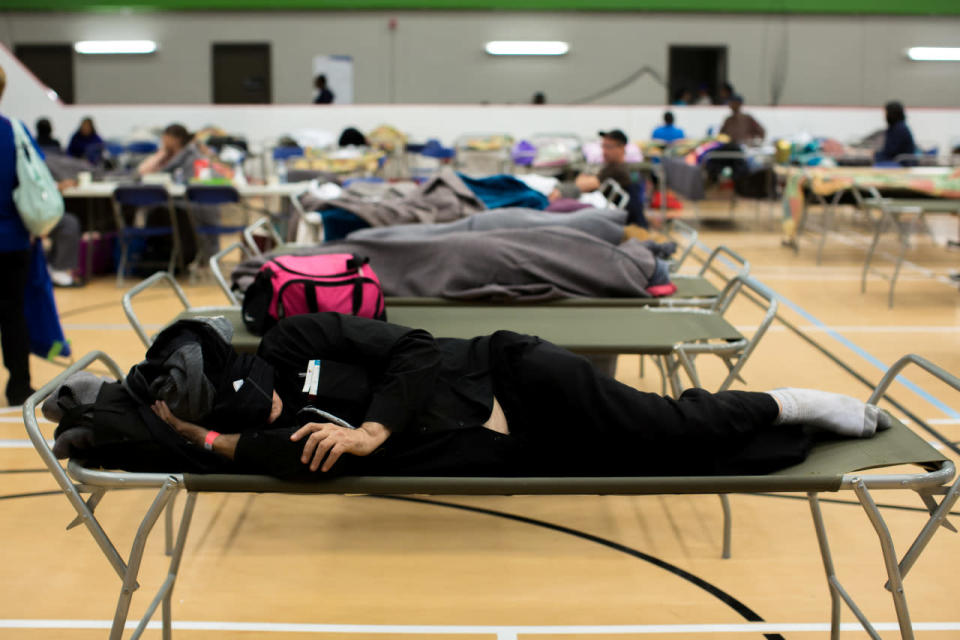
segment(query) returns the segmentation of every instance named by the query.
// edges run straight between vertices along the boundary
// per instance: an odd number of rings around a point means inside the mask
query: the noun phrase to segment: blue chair
[[[160,148],[156,142],[147,140],[142,140],[140,141],[134,141],[127,144],[125,150],[127,153],[139,155],[146,155],[154,153]]]
[[[290,158],[299,157],[304,156],[304,151],[301,147],[287,146],[282,146],[273,148],[273,159],[276,161],[285,161]]]
[[[197,207],[217,207],[228,204],[237,204],[241,202],[240,193],[231,185],[191,185],[186,188],[185,197],[193,224],[194,232],[198,240],[198,252],[196,264],[203,266],[216,251],[203,251],[204,243],[200,241],[200,236],[213,236],[217,238],[222,235],[242,232],[246,224],[238,225],[200,224],[201,219],[198,214]]]
[[[122,286],[128,262],[131,240],[137,238],[145,238],[172,235],[172,247],[167,267],[171,274],[175,273],[175,267],[184,268],[183,251],[181,245],[177,218],[173,203],[165,187],[160,185],[126,185],[117,187],[113,193],[112,199],[114,218],[117,229],[117,238],[120,248],[120,257],[117,269],[117,286]],[[151,207],[160,207],[167,210],[170,222],[169,226],[155,227],[140,227],[127,225],[122,209],[124,206],[140,208]]]

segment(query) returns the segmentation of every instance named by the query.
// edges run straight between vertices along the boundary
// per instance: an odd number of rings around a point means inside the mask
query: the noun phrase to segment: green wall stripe
[[[926,15],[960,15],[960,0],[0,0],[0,10],[17,11],[110,11],[124,9],[169,11],[224,10],[469,10],[554,11],[633,11],[755,13],[873,14]]]

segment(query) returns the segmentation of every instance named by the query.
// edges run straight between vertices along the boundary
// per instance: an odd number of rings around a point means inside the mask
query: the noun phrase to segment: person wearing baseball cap
[[[633,181],[625,164],[627,137],[621,129],[610,129],[610,130],[597,133],[602,139],[603,166],[597,174],[583,173],[578,175],[573,185],[561,185],[560,191],[563,196],[577,198],[580,194],[597,190],[604,181],[611,178],[627,191]]]

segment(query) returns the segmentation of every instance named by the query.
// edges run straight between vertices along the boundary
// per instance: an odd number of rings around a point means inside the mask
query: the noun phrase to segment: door
[[[212,86],[213,102],[219,104],[260,104],[272,102],[271,55],[270,44],[246,43],[225,43],[212,45],[212,67],[213,71]]]
[[[45,85],[57,93],[61,101],[67,104],[74,104],[74,78],[73,49],[71,44],[17,44],[14,48],[14,55]]]
[[[711,97],[716,98],[718,90],[727,80],[727,48],[723,46],[701,46],[669,45],[669,66],[668,101],[673,104],[684,91],[688,91],[695,99],[700,88],[705,87]]]

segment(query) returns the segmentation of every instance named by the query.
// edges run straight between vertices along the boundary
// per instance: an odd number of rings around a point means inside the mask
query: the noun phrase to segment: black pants
[[[500,331],[492,340],[494,390],[504,409],[512,436],[519,446],[518,456],[525,475],[704,475],[730,473],[764,473],[804,460],[811,442],[799,428],[773,427],[779,409],[774,399],[766,393],[735,391],[711,393],[701,389],[688,389],[678,400],[636,390],[596,371],[587,359],[535,338]]]
[[[24,316],[25,290],[29,274],[30,250],[15,251],[0,252],[0,321],[0,344],[2,348],[3,362],[9,373],[6,394],[9,404],[19,404],[30,392],[29,353],[29,338],[27,321]]]

